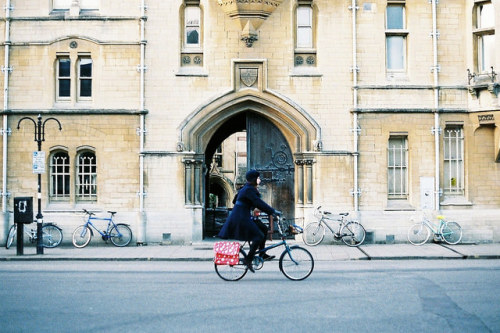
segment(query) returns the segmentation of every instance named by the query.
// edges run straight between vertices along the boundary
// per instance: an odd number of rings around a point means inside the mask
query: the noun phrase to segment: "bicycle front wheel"
[[[446,243],[451,244],[451,245],[459,243],[462,237],[462,229],[460,225],[456,222],[446,222],[441,226],[441,230],[440,231],[442,236]]]
[[[53,248],[59,246],[62,241],[63,235],[61,229],[53,225],[49,224],[48,225],[44,225],[42,228],[42,246],[46,248]]]
[[[340,232],[342,236],[342,240],[345,244],[349,246],[354,247],[361,245],[364,241],[366,236],[366,232],[364,228],[361,224],[357,222],[352,221],[343,226]]]
[[[14,239],[16,236],[17,228],[16,224],[15,224],[10,227],[6,243],[6,249],[9,249],[13,243]]]
[[[246,254],[244,250],[240,249],[239,260],[238,264],[234,265],[218,265],[214,263],[214,267],[217,274],[220,278],[226,281],[237,281],[244,277],[248,270],[246,263],[245,265],[245,260]]]
[[[130,228],[125,224],[116,224],[110,231],[109,237],[113,245],[117,246],[118,247],[122,247],[126,246],[131,242],[132,238],[132,232]]]
[[[92,232],[89,227],[85,225],[80,225],[82,226],[77,227],[73,233],[72,240],[74,246],[78,248],[82,248],[88,245],[90,241],[92,236]]]
[[[430,231],[428,227],[423,223],[417,223],[410,227],[408,231],[408,240],[411,244],[416,245],[421,245],[425,243],[426,243],[430,236]]]
[[[304,243],[310,246],[314,246],[319,244],[323,239],[325,234],[325,228],[321,223],[317,222],[312,222],[307,225],[304,230],[303,235],[303,239]]]
[[[314,268],[314,260],[310,252],[303,248],[296,246],[297,247],[292,247],[282,253],[279,260],[279,266],[280,270],[288,279],[296,281],[303,280],[307,278],[312,272]]]

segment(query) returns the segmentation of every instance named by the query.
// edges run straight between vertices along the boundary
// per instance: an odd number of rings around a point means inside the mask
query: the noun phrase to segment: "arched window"
[[[52,154],[50,161],[50,196],[51,200],[65,200],[69,199],[70,193],[70,161],[68,153],[59,151]]]
[[[313,14],[312,8],[310,4],[306,5],[302,4],[297,7],[297,27],[296,25],[297,31],[297,48],[313,48],[313,17],[312,12]]]
[[[188,75],[192,74],[194,75],[199,74],[203,66],[203,14],[199,0],[184,0],[183,5],[180,10],[180,18],[182,35],[181,36],[182,41],[181,46],[181,68],[180,75],[184,74]]]
[[[97,168],[96,157],[94,152],[85,151],[79,154],[77,158],[77,173],[76,192],[77,200],[97,200]]]
[[[184,14],[184,18],[185,24],[184,28],[185,34],[185,47],[200,47],[200,10],[199,6],[190,5],[185,7]]]
[[[316,67],[315,31],[315,22],[316,18],[315,9],[313,4],[313,0],[298,0],[295,12],[295,54],[294,63],[296,68],[312,67]]]

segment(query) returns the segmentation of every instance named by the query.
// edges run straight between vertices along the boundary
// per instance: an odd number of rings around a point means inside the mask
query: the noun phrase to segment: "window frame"
[[[183,47],[186,49],[200,49],[202,44],[202,13],[201,9],[198,5],[189,3],[184,6],[183,25]],[[188,30],[194,28],[198,33],[198,43],[188,43]],[[196,9],[197,13],[198,24],[188,24],[188,11],[192,10]]]
[[[409,153],[408,144],[408,136],[403,134],[391,134],[388,139],[387,156],[387,194],[388,200],[408,200],[409,194],[409,163],[408,157]],[[395,141],[398,140],[403,144],[398,148],[394,146],[391,147],[391,141]],[[396,185],[399,179],[399,191],[396,191]],[[395,155],[399,153],[399,160]],[[398,166],[397,160],[400,162]],[[391,165],[391,159],[393,162]]]
[[[296,8],[295,14],[296,20],[295,28],[296,40],[295,45],[296,49],[300,50],[307,49],[307,50],[314,49],[315,42],[314,39],[314,17],[313,8],[311,4],[307,4],[299,3]],[[306,45],[299,45],[299,31],[304,31],[308,30],[307,34],[311,42]],[[299,11],[303,10],[308,9],[309,23],[307,24],[301,24],[299,18]]]
[[[77,65],[77,100],[80,101],[91,101],[93,97],[93,65],[94,63],[90,55],[80,55],[78,56]],[[91,69],[90,70],[91,72],[90,76],[82,76],[81,72],[82,70],[82,60],[90,60]],[[90,96],[82,96],[82,81],[90,81]]]
[[[72,96],[71,95],[72,86],[71,71],[71,63],[72,63],[70,55],[58,55],[56,58],[56,101],[70,101]],[[61,60],[68,60],[69,62],[69,76],[61,76],[60,73],[60,68]],[[61,93],[61,81],[64,80],[69,80],[69,96],[61,96],[60,91]]]
[[[405,73],[407,69],[408,38],[409,32],[407,29],[407,24],[406,1],[388,1],[385,12],[385,68],[388,73]],[[402,68],[389,68],[390,59],[394,59],[389,52],[389,46],[388,42],[393,38],[402,38],[402,48],[401,52],[402,62]],[[390,7],[402,7],[402,28],[389,28],[389,17],[388,12]]]
[[[71,6],[72,0],[52,0],[52,10],[57,11],[67,11],[69,10]]]
[[[75,159],[75,198],[77,202],[90,201],[94,202],[97,201],[98,192],[97,176],[98,178],[97,167],[97,157],[95,151],[85,149],[78,152]],[[94,161],[88,164],[82,163],[82,158],[88,158],[83,155],[87,155],[91,154]],[[82,187],[91,187],[91,189],[82,191]],[[90,183],[87,183],[84,181],[89,179]],[[90,168],[90,170],[86,172],[86,168]]]
[[[465,141],[463,125],[450,124],[445,127],[443,134],[443,193],[447,196],[465,196]],[[454,149],[456,156],[450,155],[452,146],[455,142]],[[459,135],[453,136],[449,135],[452,131],[459,132]]]
[[[493,36],[493,38],[496,38],[495,33],[495,10],[493,2],[490,0],[482,0],[480,1],[476,0],[474,4],[473,11],[473,26],[474,48],[474,54],[475,66],[478,73],[486,73],[491,71],[491,67],[494,65],[495,51],[495,42],[494,40],[491,47],[492,53],[493,53],[491,57],[493,60],[488,63],[484,62],[485,56],[485,43],[484,41],[486,36]],[[481,8],[486,5],[491,5],[493,13],[493,21],[491,26],[481,26]]]
[[[52,202],[58,201],[59,202],[63,201],[66,202],[70,201],[71,195],[71,159],[67,151],[58,149],[51,152],[49,159],[49,200]],[[59,164],[54,162],[54,158],[60,154],[65,154],[64,158],[67,158],[67,163],[63,163]],[[59,181],[59,177],[62,177],[63,189],[63,193],[58,193]],[[64,168],[63,169],[62,173],[57,170],[60,167]]]

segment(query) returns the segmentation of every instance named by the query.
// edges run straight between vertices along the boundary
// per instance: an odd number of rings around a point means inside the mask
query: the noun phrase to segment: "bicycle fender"
[[[292,245],[294,246],[289,246],[290,249],[302,248],[301,246],[297,245]],[[285,250],[281,253],[286,253],[287,251],[286,247]]]

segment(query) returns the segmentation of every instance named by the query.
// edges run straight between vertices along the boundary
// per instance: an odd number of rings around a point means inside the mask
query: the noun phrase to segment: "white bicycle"
[[[308,223],[304,229],[303,236],[304,243],[311,246],[319,244],[323,239],[326,231],[325,226],[332,232],[334,237],[336,240],[340,239],[347,245],[353,247],[361,245],[365,241],[366,232],[363,226],[359,222],[352,220],[347,220],[346,218],[350,213],[339,213],[340,218],[332,216],[334,214],[330,212],[321,210],[321,206],[318,206],[315,210],[314,215],[320,220],[317,222]],[[334,230],[326,221],[334,221],[338,222],[338,229]]]

